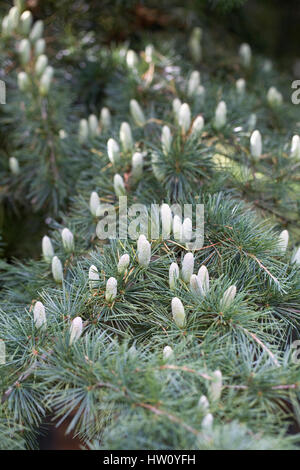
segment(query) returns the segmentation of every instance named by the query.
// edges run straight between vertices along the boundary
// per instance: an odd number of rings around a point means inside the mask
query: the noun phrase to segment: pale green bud
[[[118,174],[117,173],[114,177],[114,189],[116,196],[123,196],[126,194],[126,190],[123,178]]]
[[[63,279],[63,269],[62,264],[60,260],[57,256],[54,256],[52,259],[52,274],[54,279],[56,283],[62,283]]]
[[[117,294],[117,281],[114,277],[110,277],[107,282],[106,284],[106,288],[105,297],[106,301],[110,303],[111,302],[116,298]]]
[[[298,247],[298,248],[293,256],[292,255],[291,263],[297,263],[295,264],[300,265],[300,247]]]
[[[29,35],[30,40],[33,42],[35,42],[42,37],[44,29],[44,25],[42,20],[37,20],[34,24]]]
[[[83,329],[83,323],[81,317],[77,316],[79,317],[74,318],[72,322],[71,321],[70,332],[70,337],[69,344],[71,345],[75,342],[81,337]]]
[[[111,114],[108,108],[106,107],[104,107],[101,109],[100,118],[101,127],[106,131],[111,127]]]
[[[79,122],[79,126],[78,137],[79,141],[81,144],[85,142],[88,138],[89,132],[88,123],[86,119],[81,119]]]
[[[245,95],[246,86],[246,82],[245,79],[241,78],[239,78],[236,82],[236,90],[238,94],[238,95],[243,96]]]
[[[45,52],[46,44],[45,39],[43,38],[41,38],[37,40],[34,45],[34,50],[35,56],[38,56],[44,53]]]
[[[62,141],[63,140],[68,136],[68,134],[64,129],[60,129],[59,132],[59,137]]]
[[[201,425],[202,430],[205,431],[212,431],[213,423],[213,415],[210,413],[208,413],[203,419]]]
[[[172,107],[176,122],[177,120],[178,122],[179,112],[182,104],[179,98],[175,98],[172,103]]]
[[[54,250],[52,244],[52,243],[49,237],[45,235],[42,240],[42,251],[44,259],[47,263],[49,263],[51,262],[54,255]]]
[[[143,173],[143,157],[142,153],[138,152],[135,152],[132,157],[132,175],[135,180],[139,179],[142,177]]]
[[[172,310],[172,315],[174,320],[176,324],[179,328],[183,328],[185,325],[185,313],[183,305],[180,299],[176,297],[175,296],[172,300],[171,304]]]
[[[89,135],[92,137],[90,138],[94,138],[100,134],[98,133],[100,133],[98,120],[96,116],[97,115],[91,114],[88,119]]]
[[[126,152],[131,151],[133,148],[133,142],[131,130],[130,126],[127,122],[123,122],[121,125],[120,130],[120,139],[122,146],[123,150]]]
[[[112,164],[118,164],[120,161],[120,149],[118,144],[115,139],[111,138],[110,138],[107,143],[107,151],[109,159]]]
[[[204,395],[202,395],[199,400],[198,402],[198,406],[204,414],[207,414],[209,409],[209,402],[206,396]]]
[[[0,341],[0,365],[4,365],[6,362],[6,347],[5,343],[1,338]]]
[[[242,43],[239,49],[239,54],[242,65],[246,68],[249,68],[251,64],[252,54],[249,44],[245,43]]]
[[[117,270],[118,268],[118,273],[122,275],[125,273],[128,267],[130,262],[130,258],[128,254],[125,254],[121,256],[119,260]]]
[[[72,252],[74,249],[74,238],[73,234],[68,228],[64,228],[61,233],[63,246],[66,252]]]
[[[257,117],[255,113],[251,113],[247,122],[247,126],[249,130],[249,131],[253,131],[255,129],[257,121]]]
[[[172,138],[171,132],[168,126],[166,124],[162,129],[161,140],[163,152],[167,155],[170,151],[171,150]]]
[[[92,289],[96,289],[99,287],[99,283],[100,279],[97,267],[93,265],[91,265],[89,269],[89,286],[92,291]]]
[[[194,62],[197,63],[201,60],[202,56],[201,37],[202,39],[202,29],[198,27],[193,29],[189,42],[189,48],[191,56]]]
[[[198,137],[201,135],[204,125],[204,118],[200,115],[198,116],[197,116],[192,125],[191,134],[192,137]]]
[[[200,284],[199,278],[194,274],[192,274],[190,278],[190,289],[193,294],[201,297],[204,295],[202,287]]]
[[[193,273],[194,267],[194,257],[192,253],[187,253],[184,257],[182,262],[182,266],[181,275],[184,282],[188,283]]]
[[[151,245],[147,239],[146,239],[145,235],[141,234],[139,237],[137,244],[137,253],[138,263],[143,267],[147,268],[150,262],[151,256]]]
[[[49,66],[47,66],[44,72],[41,77],[39,87],[39,92],[41,96],[46,96],[48,93],[50,89],[51,82],[54,74],[54,70],[53,67]]]
[[[147,63],[151,63],[153,60],[154,46],[151,44],[150,44],[146,46],[145,51],[145,60]]]
[[[11,172],[15,175],[19,174],[20,171],[19,164],[18,160],[14,157],[10,157],[9,160],[9,167]]]
[[[292,158],[299,158],[300,160],[300,139],[299,135],[294,135],[292,139],[291,146],[291,152],[290,154]]]
[[[204,294],[206,294],[209,290],[209,274],[207,269],[205,265],[202,265],[199,269],[197,274],[198,280],[199,278],[200,285],[202,289]]]
[[[189,97],[192,97],[196,92],[200,84],[200,73],[197,71],[193,71],[190,76],[188,83],[187,93]]]
[[[172,214],[170,206],[165,203],[161,205],[160,210],[161,214],[162,232],[162,238],[165,239],[170,237],[172,226]]]
[[[267,100],[270,106],[275,107],[277,107],[281,105],[283,101],[283,99],[282,95],[274,86],[270,87],[267,93]]]
[[[222,374],[220,370],[215,370],[212,375],[213,379],[211,383],[210,384],[209,396],[211,400],[211,401],[215,402],[219,400],[221,395],[222,389]]]
[[[48,58],[45,54],[41,54],[37,59],[35,65],[35,72],[37,76],[41,76],[44,72],[48,64]]]
[[[167,361],[173,358],[174,357],[174,353],[173,349],[169,346],[165,346],[163,350],[163,357],[164,361]]]
[[[27,36],[29,33],[32,25],[33,19],[32,15],[30,11],[27,10],[23,12],[20,18],[20,30],[23,35]]]
[[[19,44],[18,50],[20,57],[21,63],[25,65],[26,64],[30,61],[31,55],[31,47],[30,43],[28,39],[22,39]]]
[[[182,225],[182,239],[184,242],[188,242],[191,241],[192,235],[192,222],[190,218],[185,218]]]
[[[97,216],[97,210],[100,205],[100,200],[98,195],[97,192],[93,191],[90,196],[89,206],[91,214],[95,217]]]
[[[182,222],[179,216],[177,215],[175,215],[173,219],[173,232],[174,238],[175,240],[180,242],[182,239]]]
[[[42,327],[46,327],[46,319],[45,308],[42,302],[38,301],[37,301],[34,306],[33,312],[34,318],[35,327],[38,329],[39,329]]]
[[[132,99],[131,101],[130,99],[130,111],[133,119],[136,125],[141,127],[145,125],[146,121],[142,108],[136,100]]]
[[[221,101],[217,106],[215,113],[215,126],[217,130],[218,130],[225,126],[227,119],[227,107],[225,102],[223,101]]]
[[[179,278],[179,268],[177,264],[178,263],[173,262],[170,266],[169,271],[169,286],[171,290],[174,290],[176,286],[176,284]]]
[[[134,50],[128,50],[127,54],[126,55],[126,61],[128,68],[133,69],[135,69],[138,63],[138,57]]]
[[[235,285],[232,285],[227,289],[223,295],[221,302],[221,308],[228,308],[232,303],[236,295],[237,289]]]
[[[12,30],[16,30],[18,26],[20,18],[20,13],[19,9],[15,6],[9,10],[8,15],[9,28],[12,32]]]
[[[280,249],[281,253],[285,253],[288,245],[289,238],[289,234],[287,230],[283,230],[280,234],[278,240],[278,245]]]
[[[190,127],[191,123],[191,113],[189,105],[187,103],[183,103],[180,108],[179,110],[178,119],[178,123],[183,133],[187,133]]]
[[[254,130],[250,138],[250,150],[252,157],[256,160],[257,160],[261,157],[262,153],[262,139],[261,134],[259,130]]]

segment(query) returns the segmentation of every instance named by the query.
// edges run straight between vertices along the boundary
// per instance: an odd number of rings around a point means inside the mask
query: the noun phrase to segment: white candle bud
[[[193,29],[189,42],[189,48],[191,56],[194,62],[197,63],[201,60],[202,56],[201,37],[202,39],[202,29],[198,27],[197,27]]]
[[[179,98],[175,98],[172,103],[172,107],[175,118],[178,122],[179,112],[182,104]]]
[[[49,263],[51,262],[54,255],[54,250],[52,244],[52,243],[49,237],[45,235],[42,240],[42,251],[44,259],[47,263]]]
[[[89,269],[89,286],[91,290],[96,289],[99,287],[99,283],[100,279],[97,267],[93,265],[91,265]]]
[[[205,100],[206,90],[204,86],[203,85],[199,85],[196,91],[196,96],[195,94],[196,99],[200,105],[203,105]]]
[[[290,154],[292,158],[300,158],[300,139],[299,135],[294,135],[292,139],[291,146],[291,152]]]
[[[0,339],[0,365],[4,365],[6,362],[6,346],[4,340]]]
[[[92,137],[90,138],[94,138],[99,135],[99,124],[96,115],[92,114],[91,114],[88,119],[89,135]]]
[[[128,68],[133,69],[135,69],[138,63],[138,57],[134,50],[128,50],[127,54],[126,55],[126,61]]]
[[[134,179],[139,179],[142,177],[143,173],[143,157],[142,153],[138,152],[135,152],[132,157],[132,175]]]
[[[83,143],[88,139],[89,131],[88,123],[86,119],[82,119],[79,121],[79,125],[78,138],[80,143]]]
[[[204,125],[204,118],[200,115],[198,116],[197,116],[192,125],[191,134],[194,137],[198,137],[201,135]]]
[[[257,121],[257,117],[255,113],[251,113],[249,117],[247,122],[247,126],[249,130],[249,131],[253,131],[255,129]]]
[[[211,413],[207,413],[209,414],[206,414],[202,421],[201,426],[202,430],[205,431],[212,431],[213,423],[213,415]]]
[[[9,160],[9,167],[11,172],[15,175],[19,174],[20,171],[19,164],[18,160],[14,157],[10,157]]]
[[[174,353],[173,349],[169,346],[165,346],[163,350],[163,357],[164,361],[168,361],[168,360],[173,358],[174,357]]]
[[[64,228],[61,233],[63,246],[66,252],[72,252],[74,249],[74,238],[73,234],[68,228]]]
[[[121,125],[120,130],[120,139],[122,146],[123,150],[126,152],[131,151],[133,148],[133,142],[131,130],[130,126],[127,122],[123,122]]]
[[[36,75],[41,76],[44,72],[48,64],[48,57],[44,54],[42,54],[38,56],[38,57],[35,64],[35,71]]]
[[[30,40],[33,42],[35,42],[42,37],[44,29],[44,25],[42,20],[39,20],[34,23],[34,24],[29,35]]]
[[[18,27],[20,16],[20,12],[16,5],[10,9],[8,13],[8,19],[9,25],[11,30],[16,30],[17,26]]]
[[[197,296],[202,296],[204,295],[203,290],[198,277],[194,274],[192,274],[190,278],[190,289],[193,294]]]
[[[54,70],[52,66],[47,66],[40,79],[39,88],[39,92],[41,96],[46,96],[49,92],[52,79],[54,74]]]
[[[221,308],[228,308],[232,303],[235,297],[237,290],[236,286],[234,284],[227,289],[223,295],[221,302]]]
[[[148,44],[145,48],[145,60],[147,63],[151,63],[153,60],[154,46],[152,44]]]
[[[107,282],[106,284],[106,288],[105,297],[106,301],[110,303],[116,298],[117,294],[117,281],[114,277],[110,277]]]
[[[294,255],[292,256],[291,263],[297,263],[295,264],[300,265],[300,247],[298,247]]]
[[[160,182],[162,182],[164,178],[164,172],[161,166],[161,160],[157,152],[153,151],[151,155],[151,163],[153,172],[156,179]]]
[[[162,229],[162,239],[165,239],[170,237],[172,225],[172,214],[171,209],[169,205],[165,203],[163,203],[160,208],[161,217]]]
[[[249,44],[245,43],[242,43],[239,49],[239,54],[241,61],[242,65],[246,68],[249,68],[251,64],[252,54],[251,48],[250,48]]]
[[[184,257],[182,262],[182,266],[181,275],[184,282],[188,283],[193,273],[194,267],[194,257],[192,253],[187,253]]]
[[[198,278],[201,286],[204,293],[205,295],[209,290],[209,274],[207,269],[205,265],[202,265],[199,269],[197,275]]]
[[[119,260],[117,270],[118,268],[118,273],[122,275],[125,273],[128,267],[130,262],[130,258],[128,254],[125,254],[121,256]]]
[[[183,103],[180,108],[179,110],[178,117],[178,123],[181,128],[182,132],[186,134],[189,129],[191,124],[191,113],[189,105],[187,103]]]
[[[37,329],[39,329],[46,326],[46,319],[45,308],[42,302],[38,301],[37,301],[34,306],[33,312],[34,318],[34,322]]]
[[[20,18],[20,31],[23,35],[27,36],[29,33],[32,25],[33,19],[32,15],[30,11],[27,10],[23,12]]]
[[[169,286],[171,290],[174,290],[176,286],[176,284],[179,278],[179,268],[177,264],[178,263],[173,262],[170,266],[169,271]]]
[[[267,93],[267,100],[270,106],[275,107],[279,106],[282,104],[283,100],[282,94],[274,87],[272,87],[274,86],[270,87]]]
[[[11,23],[9,21],[8,15],[7,15],[2,18],[1,28],[2,36],[3,38],[8,37],[11,33],[12,32],[11,27]]]
[[[24,92],[28,90],[30,86],[30,80],[27,74],[27,73],[22,71],[18,73],[17,82],[18,80],[18,86],[21,91]]]
[[[192,222],[190,218],[185,218],[182,225],[182,239],[184,242],[188,242],[191,241],[192,237]]]
[[[93,191],[90,196],[89,206],[91,214],[95,217],[97,216],[97,210],[100,205],[100,200],[98,195],[97,192]]]
[[[110,138],[107,143],[107,151],[109,159],[112,164],[118,164],[120,161],[120,149],[118,144],[116,140],[112,138]]]
[[[56,283],[61,283],[63,280],[63,269],[62,264],[60,260],[57,256],[54,256],[52,259],[52,274],[54,279]]]
[[[188,81],[188,87],[187,92],[188,96],[192,97],[196,92],[198,87],[200,84],[200,73],[197,71],[193,71],[190,76],[189,80]]]
[[[70,337],[69,344],[72,345],[73,343],[79,339],[82,334],[83,328],[83,323],[81,317],[77,316],[79,317],[74,318],[72,322],[71,321],[70,332]]]
[[[137,253],[138,261],[140,265],[146,268],[149,265],[151,257],[151,245],[146,238],[142,233],[139,237],[137,244]]]
[[[176,324],[179,328],[183,328],[185,325],[185,313],[183,305],[180,299],[176,297],[174,297],[171,302],[172,314],[174,320]]]
[[[209,409],[209,402],[206,396],[204,395],[202,395],[199,400],[198,402],[198,406],[204,414],[207,414]]]
[[[282,253],[285,253],[288,245],[289,238],[289,234],[287,230],[283,230],[280,234],[278,240],[278,245]]]
[[[257,160],[261,157],[262,151],[262,138],[259,130],[254,130],[250,138],[250,149],[252,157],[256,160]]]
[[[236,82],[236,90],[238,94],[238,95],[243,96],[245,95],[246,86],[246,82],[245,79],[241,78],[239,78]]]
[[[170,129],[166,124],[164,127],[163,125],[161,136],[161,140],[163,152],[167,155],[170,151],[172,142],[172,137]]]
[[[218,130],[225,126],[227,119],[227,107],[225,102],[224,101],[220,101],[222,102],[219,102],[215,111],[215,126]]]
[[[126,194],[126,190],[123,178],[118,174],[117,173],[114,177],[114,189],[116,196],[122,196]]]
[[[34,52],[35,56],[38,56],[44,53],[46,48],[46,43],[44,38],[41,38],[37,40],[34,45]]]
[[[110,111],[107,107],[103,107],[101,110],[100,115],[100,120],[101,126],[106,132],[111,126],[111,115]]]
[[[173,231],[174,239],[177,241],[181,242],[182,238],[182,222],[179,216],[177,215],[175,215],[173,219]]]
[[[210,388],[209,395],[211,401],[215,402],[219,400],[221,395],[222,389],[222,374],[220,370],[217,370],[212,373],[213,380],[210,384]]]
[[[146,121],[143,111],[141,107],[138,102],[134,99],[130,100],[130,111],[133,119],[136,125],[141,127],[145,125]]]
[[[20,57],[21,62],[22,64],[26,64],[30,61],[31,55],[31,47],[30,43],[28,39],[22,39],[19,44],[18,50]]]

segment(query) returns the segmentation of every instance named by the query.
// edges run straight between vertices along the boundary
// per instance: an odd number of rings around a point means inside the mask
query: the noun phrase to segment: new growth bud
[[[185,325],[185,313],[183,305],[180,299],[176,297],[174,297],[171,302],[172,314],[174,320],[176,324],[179,328],[183,328]]]
[[[151,256],[151,246],[147,239],[146,239],[145,235],[141,234],[139,237],[137,244],[137,255],[139,264],[144,267],[147,268],[150,262]]]
[[[34,306],[33,312],[34,316],[34,320],[35,326],[38,330],[39,329],[46,326],[46,319],[45,308],[42,302],[38,301],[37,301]]]
[[[106,288],[105,297],[106,301],[110,303],[116,298],[117,294],[117,281],[114,277],[110,277],[107,282],[106,284]]]
[[[63,269],[62,264],[60,260],[57,256],[54,256],[52,259],[52,274],[54,279],[56,283],[62,283],[63,279]]]
[[[69,344],[71,345],[79,339],[82,334],[83,328],[83,323],[81,317],[77,316],[79,317],[74,318],[72,322],[71,321],[70,333],[70,337]]]

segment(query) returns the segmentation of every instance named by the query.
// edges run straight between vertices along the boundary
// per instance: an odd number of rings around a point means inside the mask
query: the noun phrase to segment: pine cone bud
[[[172,315],[174,320],[176,324],[179,328],[183,328],[185,325],[185,313],[183,305],[180,299],[176,297],[174,297],[171,304],[172,310]]]
[[[30,11],[27,10],[23,12],[20,18],[20,32],[25,36],[27,36],[29,33],[32,25],[33,19],[32,15]]]
[[[295,264],[300,265],[300,247],[298,247],[294,255],[292,256],[291,263],[297,263]]]
[[[30,60],[31,56],[31,47],[30,43],[28,39],[22,39],[19,44],[18,50],[20,57],[21,63],[24,65],[28,64]]]
[[[82,334],[83,328],[83,323],[81,317],[77,316],[79,317],[74,318],[72,322],[71,321],[70,332],[70,337],[69,344],[71,345],[79,339]]]
[[[33,312],[34,318],[35,327],[38,329],[39,329],[46,326],[46,318],[45,309],[43,303],[39,301],[37,301],[34,306]]]
[[[47,263],[49,263],[51,262],[54,255],[54,251],[53,248],[52,243],[49,237],[45,235],[42,240],[42,251],[44,259]]]
[[[179,110],[178,117],[178,123],[181,129],[184,134],[187,133],[190,127],[191,123],[191,113],[189,105],[187,103],[183,103],[180,108]]]
[[[165,239],[170,237],[172,226],[172,214],[171,209],[169,205],[165,203],[163,203],[160,208],[161,215],[162,231],[162,239]]]
[[[137,244],[137,255],[139,264],[144,267],[147,268],[150,262],[151,256],[151,245],[147,239],[146,239],[145,235],[141,234],[139,237]]]
[[[189,97],[192,97],[196,92],[200,83],[200,73],[197,71],[193,71],[190,76],[188,83],[187,93]]]
[[[146,121],[142,108],[136,100],[132,99],[131,101],[130,99],[130,111],[133,119],[136,125],[142,127],[145,125]]]
[[[225,102],[224,101],[220,101],[217,106],[217,107],[215,111],[215,126],[217,130],[218,130],[224,127],[226,123],[227,119],[227,107]]]
[[[181,242],[182,238],[182,223],[180,217],[177,215],[175,215],[173,219],[173,231],[174,239],[179,242]]]
[[[93,265],[91,265],[89,269],[89,286],[91,290],[96,289],[99,287],[99,283],[100,279],[97,267]]]
[[[37,76],[41,76],[44,72],[48,64],[48,57],[44,54],[40,54],[42,55],[39,55],[36,61],[35,68],[35,72]]]
[[[213,415],[211,413],[207,413],[209,414],[206,414],[202,421],[201,426],[202,430],[205,431],[212,431],[213,423]]]
[[[283,99],[282,95],[274,86],[270,87],[267,93],[267,100],[270,106],[273,107],[277,107],[281,105],[283,101]]]
[[[182,104],[179,98],[175,98],[172,103],[172,107],[176,122],[179,118],[179,112]]]
[[[111,126],[111,115],[110,110],[106,107],[101,108],[100,119],[101,126],[104,131],[107,131]]]
[[[195,63],[199,63],[202,57],[202,50],[201,43],[202,33],[202,29],[198,27],[197,27],[193,29],[189,42],[189,47],[190,53],[192,58]]]
[[[204,395],[202,395],[199,400],[198,402],[198,406],[201,410],[204,413],[202,414],[207,414],[209,409],[209,402],[206,396]]]
[[[261,157],[262,151],[262,139],[259,130],[254,130],[250,138],[250,149],[252,157],[256,160],[257,160]]]
[[[287,230],[283,230],[280,234],[278,239],[278,243],[280,250],[281,253],[285,253],[288,245],[289,238],[289,234]]]
[[[199,278],[200,285],[203,291],[204,295],[209,291],[209,274],[207,269],[205,265],[202,265],[199,269],[197,274],[198,280]]]
[[[193,273],[194,267],[194,257],[192,253],[187,253],[184,257],[182,263],[182,268],[181,272],[182,278],[186,283],[190,282],[190,279]]]
[[[117,173],[114,177],[114,189],[116,196],[122,196],[126,194],[126,190],[123,178],[118,174]]]
[[[19,22],[20,16],[20,12],[16,5],[15,7],[10,8],[10,9],[8,13],[8,18],[9,28],[11,31],[15,31],[17,29]]]
[[[243,96],[245,95],[246,86],[246,82],[245,79],[241,78],[236,81],[236,90],[238,94],[238,95]]]
[[[37,40],[34,45],[34,53],[37,57],[45,52],[46,47],[46,43],[44,38],[41,38]]]
[[[142,153],[138,152],[135,152],[132,157],[132,175],[135,180],[139,179],[142,177],[143,173],[143,157]]]
[[[66,252],[70,252],[74,251],[74,238],[73,234],[68,228],[64,228],[61,233],[63,246]]]
[[[235,297],[236,293],[237,290],[235,285],[232,285],[227,289],[223,295],[221,302],[221,307],[222,309],[227,308],[230,306]]]
[[[163,350],[163,357],[164,361],[168,361],[168,360],[173,358],[174,357],[174,353],[173,349],[169,346],[165,346]]]
[[[169,286],[171,290],[174,290],[176,286],[177,281],[179,278],[179,268],[177,264],[178,263],[173,262],[170,266],[169,271]]]
[[[239,49],[239,54],[242,65],[246,68],[249,68],[251,64],[252,54],[249,44],[245,43],[242,43]]]
[[[47,66],[40,79],[39,88],[39,92],[41,96],[45,96],[48,95],[50,88],[51,82],[54,74],[54,70],[53,67],[49,66]]]
[[[98,195],[97,192],[93,191],[90,196],[89,206],[91,214],[92,214],[95,218],[97,214],[97,210],[100,205],[100,200]]]
[[[204,118],[200,115],[198,116],[197,116],[192,125],[191,134],[194,137],[198,137],[201,135],[204,125]]]
[[[35,42],[43,36],[44,26],[43,21],[41,20],[39,20],[34,23],[34,24],[29,35],[30,40],[33,42]]]
[[[184,242],[188,242],[191,241],[192,235],[192,222],[190,218],[185,218],[183,223],[182,226],[182,239]]]
[[[127,122],[123,122],[121,125],[120,130],[120,139],[122,146],[124,152],[127,152],[132,151],[133,147],[133,142],[131,130],[130,126]]]
[[[291,146],[291,152],[290,154],[292,158],[296,158],[300,159],[300,139],[299,135],[294,135],[292,139]]]
[[[128,68],[133,69],[135,69],[138,64],[138,57],[134,50],[128,50],[126,57],[126,61]]]
[[[12,174],[17,175],[20,173],[19,163],[17,159],[14,157],[10,157],[9,160],[9,167]]]
[[[190,278],[190,289],[193,294],[198,296],[202,296],[204,295],[203,290],[198,277],[194,274],[192,274],[192,276]]]
[[[52,274],[54,279],[56,283],[62,283],[63,279],[63,269],[62,264],[60,260],[57,256],[54,256],[52,259]]]
[[[97,137],[100,133],[98,120],[96,116],[97,115],[91,114],[88,119],[88,123],[89,133],[90,137],[93,138]]]
[[[122,275],[125,273],[128,267],[130,262],[130,258],[128,254],[125,254],[121,256],[118,263],[118,273]]]
[[[27,91],[30,87],[30,80],[27,74],[28,73],[21,71],[23,72],[19,72],[18,75],[17,79],[18,81],[18,85],[19,89],[23,92]]]
[[[222,374],[220,370],[217,370],[212,373],[213,380],[210,384],[210,390],[209,395],[212,402],[215,402],[219,400],[221,395],[222,389]]]
[[[79,121],[79,125],[78,138],[80,143],[83,143],[88,139],[89,133],[88,121],[86,119],[82,119]]]
[[[114,277],[110,277],[107,282],[106,285],[106,289],[105,298],[107,302],[111,302],[116,298],[117,294],[117,281]]]
[[[170,129],[166,124],[162,129],[161,138],[162,147],[164,154],[166,154],[167,155],[170,151],[172,143],[172,137]]]

